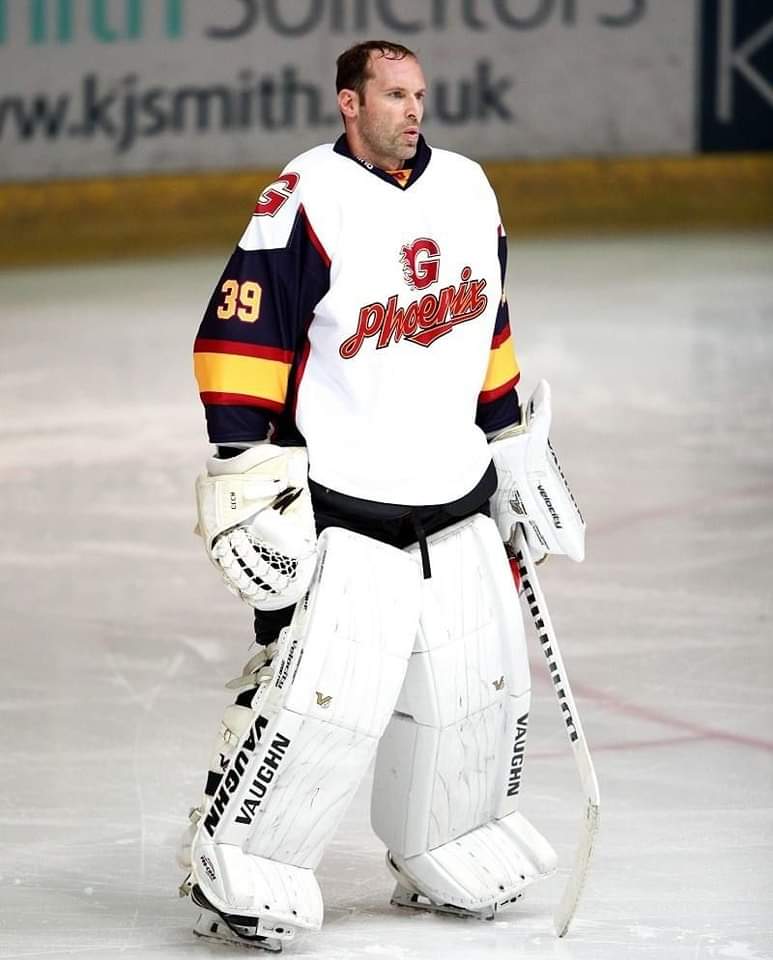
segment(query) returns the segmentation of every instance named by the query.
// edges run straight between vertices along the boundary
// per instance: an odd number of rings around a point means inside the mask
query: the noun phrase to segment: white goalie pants
[[[197,832],[192,849],[192,877],[216,910],[314,930],[322,924],[322,898],[313,872],[378,749],[371,815],[374,829],[387,846],[402,884],[434,901],[476,911],[509,901],[529,882],[552,871],[555,857],[548,843],[516,812],[529,710],[529,672],[519,605],[507,558],[493,521],[477,515],[428,538],[433,577],[423,581],[418,547],[403,551],[340,528],[328,528],[320,535],[318,564],[310,589],[299,605],[274,661],[274,677],[251,723],[231,756],[219,788]]]

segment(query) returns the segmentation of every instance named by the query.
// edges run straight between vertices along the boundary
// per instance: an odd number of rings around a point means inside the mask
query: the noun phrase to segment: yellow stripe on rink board
[[[491,351],[486,378],[481,392],[487,392],[496,389],[503,384],[513,379],[519,373],[519,366],[515,355],[512,337],[508,337],[501,345]]]
[[[222,257],[235,247],[253,212],[258,193],[278,176],[279,170],[264,169],[247,171],[167,175],[153,174],[94,179],[0,184],[0,266],[46,263],[128,259],[132,257],[216,252]]]
[[[495,161],[482,164],[497,193],[504,225],[510,234],[541,235],[548,233],[690,229],[773,228],[773,152],[752,154],[722,154],[679,156]],[[277,177],[277,169],[170,175],[151,174],[103,179],[0,183],[0,266],[216,251],[221,255],[234,247],[250,217],[259,191]]]
[[[487,163],[483,165],[499,199],[501,216],[509,233],[534,234],[677,230],[770,229],[773,225],[773,152],[634,157],[598,157]]]
[[[194,356],[194,370],[200,393],[217,393],[239,395],[272,401],[283,405],[286,395],[290,369],[290,365],[279,361],[253,357],[222,353],[196,352]]]

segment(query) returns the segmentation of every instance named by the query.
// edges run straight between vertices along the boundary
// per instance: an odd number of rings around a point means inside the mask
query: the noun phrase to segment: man
[[[372,819],[398,883],[394,902],[485,917],[554,867],[551,846],[516,812],[530,685],[517,599],[502,543],[522,521],[540,552],[581,553],[582,524],[547,450],[550,394],[538,391],[523,422],[516,389],[518,373],[504,292],[506,242],[493,193],[479,165],[456,154],[430,148],[420,133],[427,84],[416,56],[400,44],[368,40],[339,56],[336,86],[345,134],[294,159],[258,199],[255,211],[210,300],[195,344],[195,368],[215,455],[197,485],[200,527],[209,555],[230,588],[255,609],[255,651],[232,688],[242,690],[224,716],[201,806],[192,816],[189,891],[201,911],[196,933],[276,950],[300,928],[318,929],[323,907],[313,870],[378,747]],[[529,487],[535,468],[549,488],[544,496]],[[507,482],[498,486],[494,459]]]

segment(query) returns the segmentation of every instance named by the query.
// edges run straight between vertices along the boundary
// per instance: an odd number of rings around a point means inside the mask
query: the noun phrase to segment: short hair
[[[357,44],[347,49],[337,58],[336,89],[337,93],[344,89],[350,89],[356,91],[362,102],[365,85],[368,79],[373,78],[369,68],[371,52],[378,51],[385,57],[389,59],[401,60],[407,57],[417,58],[414,52],[401,44],[379,40],[369,40]]]

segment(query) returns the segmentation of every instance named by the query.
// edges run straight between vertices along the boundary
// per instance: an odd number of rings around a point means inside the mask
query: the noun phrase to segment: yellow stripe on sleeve
[[[257,357],[211,352],[197,352],[194,356],[194,371],[201,393],[230,394],[266,400],[283,406],[286,396],[291,365],[280,361]]]
[[[491,350],[487,374],[481,392],[485,393],[494,390],[517,377],[519,373],[519,367],[514,348],[512,337],[510,336],[497,347]]]

